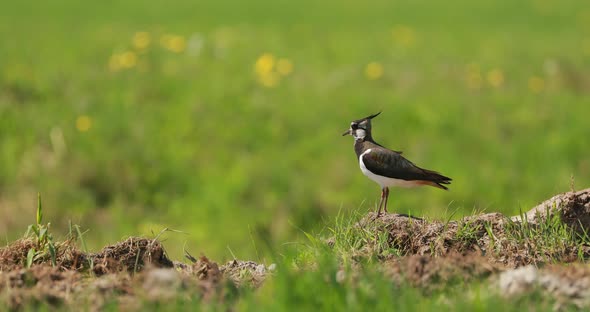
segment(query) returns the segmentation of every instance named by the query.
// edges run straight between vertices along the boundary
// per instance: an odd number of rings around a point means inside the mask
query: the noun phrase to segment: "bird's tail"
[[[452,179],[432,170],[422,169],[423,170],[425,175],[425,179],[423,180],[423,184],[428,185],[442,189],[447,190],[449,189],[445,185],[451,184]]]

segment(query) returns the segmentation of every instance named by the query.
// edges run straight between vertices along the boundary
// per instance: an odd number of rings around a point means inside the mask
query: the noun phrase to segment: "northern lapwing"
[[[395,186],[400,187],[413,187],[427,185],[446,190],[448,189],[444,184],[450,184],[452,179],[442,175],[437,172],[421,168],[417,166],[402,156],[402,152],[390,150],[375,142],[372,137],[371,128],[371,120],[381,113],[382,112],[357,120],[351,122],[350,128],[343,135],[352,135],[355,140],[354,147],[362,173],[381,186],[381,198],[378,209],[377,216],[381,215],[382,205],[384,211],[387,212],[387,204],[389,193],[389,187]]]

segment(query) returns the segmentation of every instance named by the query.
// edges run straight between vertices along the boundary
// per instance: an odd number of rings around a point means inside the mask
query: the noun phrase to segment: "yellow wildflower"
[[[392,35],[394,39],[395,42],[400,45],[406,47],[411,46],[415,43],[416,37],[415,32],[411,27],[403,25],[397,25],[399,26],[395,26],[392,30]]]
[[[147,32],[137,32],[133,37],[133,46],[138,50],[144,50],[150,45],[151,41],[151,37],[149,33]]]
[[[160,44],[165,48],[171,51],[176,53],[180,53],[184,51],[186,48],[186,40],[183,36],[177,35],[172,35],[166,34],[168,35],[163,35],[160,39]]]
[[[127,51],[120,54],[119,59],[120,64],[122,68],[130,68],[134,67],[137,63],[137,55],[132,51]]]
[[[370,80],[376,80],[382,77],[384,71],[383,67],[380,63],[376,62],[372,62],[366,65],[365,72],[366,77]]]
[[[499,87],[503,84],[504,80],[504,76],[503,72],[499,69],[491,69],[487,74],[487,79],[489,84],[494,87]]]
[[[90,129],[92,125],[92,121],[89,116],[85,115],[80,115],[76,120],[76,126],[77,130],[81,132],[85,132],[89,130]]]
[[[264,54],[260,56],[257,60],[255,64],[255,70],[256,74],[260,75],[264,75],[269,73],[273,71],[275,64],[275,56],[269,53],[264,53]]]

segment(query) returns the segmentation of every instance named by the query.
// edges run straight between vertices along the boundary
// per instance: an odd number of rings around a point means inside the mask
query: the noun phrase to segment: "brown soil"
[[[385,256],[381,258],[384,273],[397,283],[409,283],[427,292],[441,288],[453,282],[465,282],[491,276],[491,289],[502,295],[511,296],[539,290],[556,300],[556,309],[571,307],[590,307],[590,267],[579,263],[590,258],[590,246],[578,244],[557,244],[550,247],[541,245],[541,239],[535,240],[535,236],[524,238],[518,236],[523,229],[538,230],[540,235],[548,235],[540,231],[548,219],[558,216],[568,229],[581,236],[590,233],[590,189],[577,192],[570,192],[556,196],[538,205],[522,216],[509,217],[496,213],[480,214],[449,222],[431,221],[399,214],[390,214],[375,218],[375,214],[370,214],[360,221],[357,226],[376,233],[388,235],[386,245],[375,243],[364,248],[366,253],[380,255],[383,249],[393,248],[399,251],[404,257]]]
[[[168,259],[162,246],[159,241],[142,238],[131,237],[124,241],[104,248],[99,253],[93,254],[86,254],[80,251],[75,245],[72,240],[67,240],[63,242],[56,244],[56,266],[62,270],[86,271],[90,270],[97,275],[120,272],[136,272],[141,270],[145,265],[149,264],[156,267],[173,267],[173,263]],[[0,249],[0,271],[13,271],[24,267],[29,249],[35,247],[33,240],[28,238],[16,241],[7,247]],[[37,261],[37,264],[42,264],[49,263],[49,257]]]
[[[485,258],[473,253],[450,253],[443,257],[434,257],[423,255],[415,255],[399,258],[392,258],[384,261],[383,266],[384,273],[391,278],[395,282],[399,284],[407,282],[428,292],[434,290],[440,289],[452,282],[467,282],[487,277],[495,273],[501,272],[501,266],[488,263]]]
[[[374,213],[369,214],[359,222],[357,226],[376,233],[387,234],[387,242],[385,246],[376,244],[366,249],[370,252],[380,251],[375,249],[392,248],[407,256],[422,255],[447,258],[448,254],[476,254],[490,264],[511,268],[515,268],[530,264],[541,265],[547,262],[569,263],[578,261],[581,257],[586,258],[590,257],[590,246],[568,245],[553,246],[550,250],[539,244],[541,240],[535,240],[533,236],[522,237],[522,231],[537,231],[541,235],[542,224],[548,218],[559,217],[567,227],[579,235],[590,233],[590,189],[575,193],[571,192],[556,196],[525,213],[526,222],[522,222],[520,216],[508,217],[498,213],[490,213],[471,216],[455,221],[444,222],[427,220],[400,214],[387,214],[376,218]]]
[[[150,240],[143,238],[131,237],[124,241],[104,248],[99,253],[88,255],[93,262],[94,267],[93,272],[98,275],[117,272],[137,272],[142,270],[144,266],[149,265],[156,267],[165,267],[169,268],[173,267],[173,263],[167,256],[160,242],[156,240]]]
[[[28,251],[32,248],[36,248],[34,241],[28,238],[24,238],[13,243],[7,247],[0,249],[0,271],[10,271],[22,268],[25,266]],[[82,268],[86,260],[87,262],[87,256],[85,255],[77,249],[71,240],[69,240],[56,244],[56,249],[57,267],[64,269],[70,269],[77,270]],[[50,261],[46,258],[39,261],[41,263]]]
[[[510,217],[495,213],[475,215],[451,222],[431,221],[392,213],[375,219],[375,214],[369,214],[356,225],[381,237],[385,235],[386,241],[370,242],[359,253],[378,257],[383,273],[399,284],[408,283],[429,293],[453,282],[461,283],[489,278],[492,289],[508,297],[540,289],[565,304],[573,304],[579,307],[590,306],[590,268],[579,265],[562,266],[554,263],[574,263],[590,257],[590,246],[557,245],[548,249],[533,237],[517,238],[524,225],[529,230],[541,229],[545,221],[557,215],[573,231],[579,234],[590,233],[590,188],[576,193],[572,192],[556,196],[534,208],[522,216]],[[232,260],[223,266],[203,256],[197,259],[187,255],[193,264],[171,262],[160,242],[154,239],[131,237],[126,240],[104,248],[99,253],[85,253],[79,250],[71,240],[56,244],[57,266],[52,266],[49,258],[37,259],[30,269],[25,269],[28,250],[35,245],[32,239],[22,239],[0,249],[0,299],[12,309],[38,304],[77,306],[89,306],[96,310],[114,302],[121,309],[140,309],[140,302],[160,302],[184,296],[187,300],[222,301],[232,300],[240,287],[258,288],[274,268],[249,261]],[[382,256],[385,249],[398,251],[402,256]]]
[[[106,304],[114,302],[121,308],[140,309],[139,302],[163,301],[183,295],[188,299],[196,296],[201,300],[226,300],[229,291],[243,285],[259,286],[267,274],[266,266],[254,263],[235,260],[221,266],[203,256],[190,265],[182,263],[173,263],[167,256],[159,241],[145,238],[131,237],[124,241],[104,248],[96,254],[85,254],[77,249],[69,242],[60,243],[57,254],[57,266],[51,266],[49,259],[44,259],[35,263],[29,269],[25,268],[27,252],[35,244],[29,239],[20,240],[0,250],[0,299],[5,299],[9,309],[16,310],[26,305],[77,306],[75,305],[90,306],[94,309],[99,309]]]

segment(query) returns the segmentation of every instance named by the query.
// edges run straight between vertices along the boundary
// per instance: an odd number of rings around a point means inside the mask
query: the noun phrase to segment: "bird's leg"
[[[389,189],[390,188],[386,187],[384,189],[384,211],[385,213],[389,212],[387,210],[387,205],[389,194]]]
[[[383,205],[385,196],[385,189],[384,187],[381,191],[381,196],[378,208],[378,211],[376,216],[379,217],[381,214],[381,209]]]

